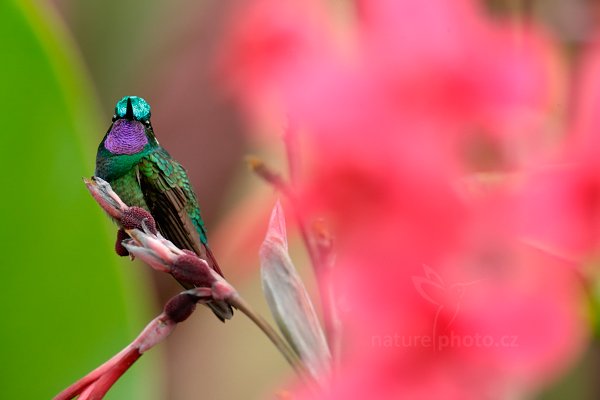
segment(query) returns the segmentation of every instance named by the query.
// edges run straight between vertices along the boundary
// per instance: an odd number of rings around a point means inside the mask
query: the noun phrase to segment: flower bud
[[[202,260],[195,255],[183,254],[176,259],[171,268],[171,275],[177,279],[177,280],[187,282],[197,287],[212,287],[216,279],[215,278],[212,271],[206,262]]]
[[[164,308],[164,312],[174,323],[179,323],[185,320],[192,314],[196,307],[197,298],[187,293],[181,293],[168,301]]]
[[[129,238],[129,236],[123,229],[119,229],[117,232],[117,236],[115,246],[115,250],[118,255],[124,257],[129,255],[129,253],[122,243],[125,240]]]
[[[155,235],[157,234],[156,224],[154,219],[150,213],[143,209],[139,207],[130,207],[123,212],[121,217],[120,222],[124,229],[135,229],[144,230],[144,223],[149,232]]]

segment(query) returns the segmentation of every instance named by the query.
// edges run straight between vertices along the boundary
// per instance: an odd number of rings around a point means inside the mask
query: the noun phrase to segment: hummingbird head
[[[142,98],[137,96],[125,96],[115,104],[115,113],[113,117],[113,121],[120,119],[134,120],[145,123],[150,121],[151,111],[150,105]]]
[[[113,122],[109,129],[104,142],[105,148],[114,154],[134,154],[143,150],[148,143],[159,145],[154,135],[150,120],[151,113],[149,104],[143,98],[135,96],[125,96],[116,103],[115,109],[115,113],[112,120]]]

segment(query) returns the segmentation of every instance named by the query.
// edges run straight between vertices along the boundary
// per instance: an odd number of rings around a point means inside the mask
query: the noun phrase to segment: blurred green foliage
[[[0,295],[1,328],[0,333],[0,359],[3,364],[0,380],[0,399],[48,399],[107,359],[127,344],[150,317],[142,301],[146,296],[139,272],[132,266],[121,263],[112,251],[114,230],[86,191],[80,177],[93,174],[93,154],[95,146],[85,137],[99,136],[105,128],[96,122],[94,96],[67,37],[49,10],[41,10],[38,2],[8,0],[0,2],[0,104],[2,120],[0,131],[0,183],[0,232],[2,277]],[[154,398],[157,392],[155,375],[151,379],[150,360],[145,356],[117,385],[107,398]]]
[[[61,5],[70,31],[76,39],[78,48],[86,62],[90,74],[96,84],[95,88],[105,112],[112,113],[115,101],[127,94],[138,94],[147,97],[147,93],[140,92],[141,81],[147,87],[150,77],[147,73],[153,69],[146,64],[157,61],[151,57],[164,39],[172,27],[173,21],[164,14],[172,7],[177,8],[183,0],[173,0],[168,2],[152,1],[132,1],[104,0],[98,1],[60,0],[55,2]]]

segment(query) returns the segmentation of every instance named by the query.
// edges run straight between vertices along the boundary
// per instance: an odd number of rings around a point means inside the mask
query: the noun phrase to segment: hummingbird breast
[[[108,181],[112,188],[126,205],[140,207],[150,212],[150,211],[139,183],[137,167],[134,167],[127,173],[111,181]]]

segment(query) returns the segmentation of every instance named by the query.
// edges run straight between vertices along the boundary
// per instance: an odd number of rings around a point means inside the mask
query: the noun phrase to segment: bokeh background
[[[6,0],[0,3],[0,107],[3,122],[0,134],[1,166],[0,229],[2,275],[0,349],[0,398],[47,399],[118,351],[159,311],[164,301],[180,289],[177,284],[139,264],[118,258],[112,251],[115,229],[87,194],[80,177],[93,175],[95,150],[110,123],[115,102],[124,95],[139,95],[150,102],[153,112],[153,125],[163,146],[187,168],[199,198],[213,248],[232,283],[264,314],[268,314],[260,290],[257,253],[269,210],[263,206],[273,203],[275,193],[248,172],[243,160],[247,153],[259,153],[276,164],[282,149],[278,143],[251,142],[236,106],[219,87],[214,66],[229,14],[244,1],[192,0],[155,1],[75,0],[31,1]],[[176,330],[170,339],[148,354],[109,392],[110,399],[221,399],[269,397],[290,378],[289,368],[263,336],[242,317],[223,325],[203,308]],[[495,1],[488,2],[494,13],[516,13],[539,20],[564,45],[565,58],[577,53],[599,21],[600,8],[594,0]],[[598,351],[593,348],[575,369],[542,396],[549,399],[576,393],[578,398],[596,398],[600,393],[595,375],[600,371]],[[298,245],[295,254],[300,266],[305,256]],[[344,13],[343,0],[331,1]],[[258,232],[250,238],[243,233]]]
[[[197,192],[215,252],[224,264],[232,264],[227,276],[267,315],[257,275],[259,238],[244,245],[250,257],[238,255],[235,217],[228,220],[230,234],[223,234],[218,225],[232,212],[252,215],[265,233],[268,214],[256,215],[256,207],[242,204],[243,194],[256,188],[268,198],[275,195],[248,172],[243,157],[253,144],[247,143],[237,111],[216,86],[212,62],[227,12],[236,2],[204,1],[92,1],[3,1],[0,5],[0,101],[4,123],[0,135],[2,179],[0,222],[3,276],[1,303],[0,358],[4,364],[0,378],[0,398],[47,399],[110,357],[131,340],[160,309],[165,300],[180,290],[177,284],[136,262],[118,258],[112,251],[115,229],[89,196],[80,178],[93,175],[95,151],[110,122],[115,102],[124,95],[142,95],[152,106],[154,126],[161,143],[187,168]],[[266,396],[290,371],[275,349],[242,317],[223,325],[202,308],[167,341],[145,357],[114,388],[107,398],[124,399],[260,398]]]

